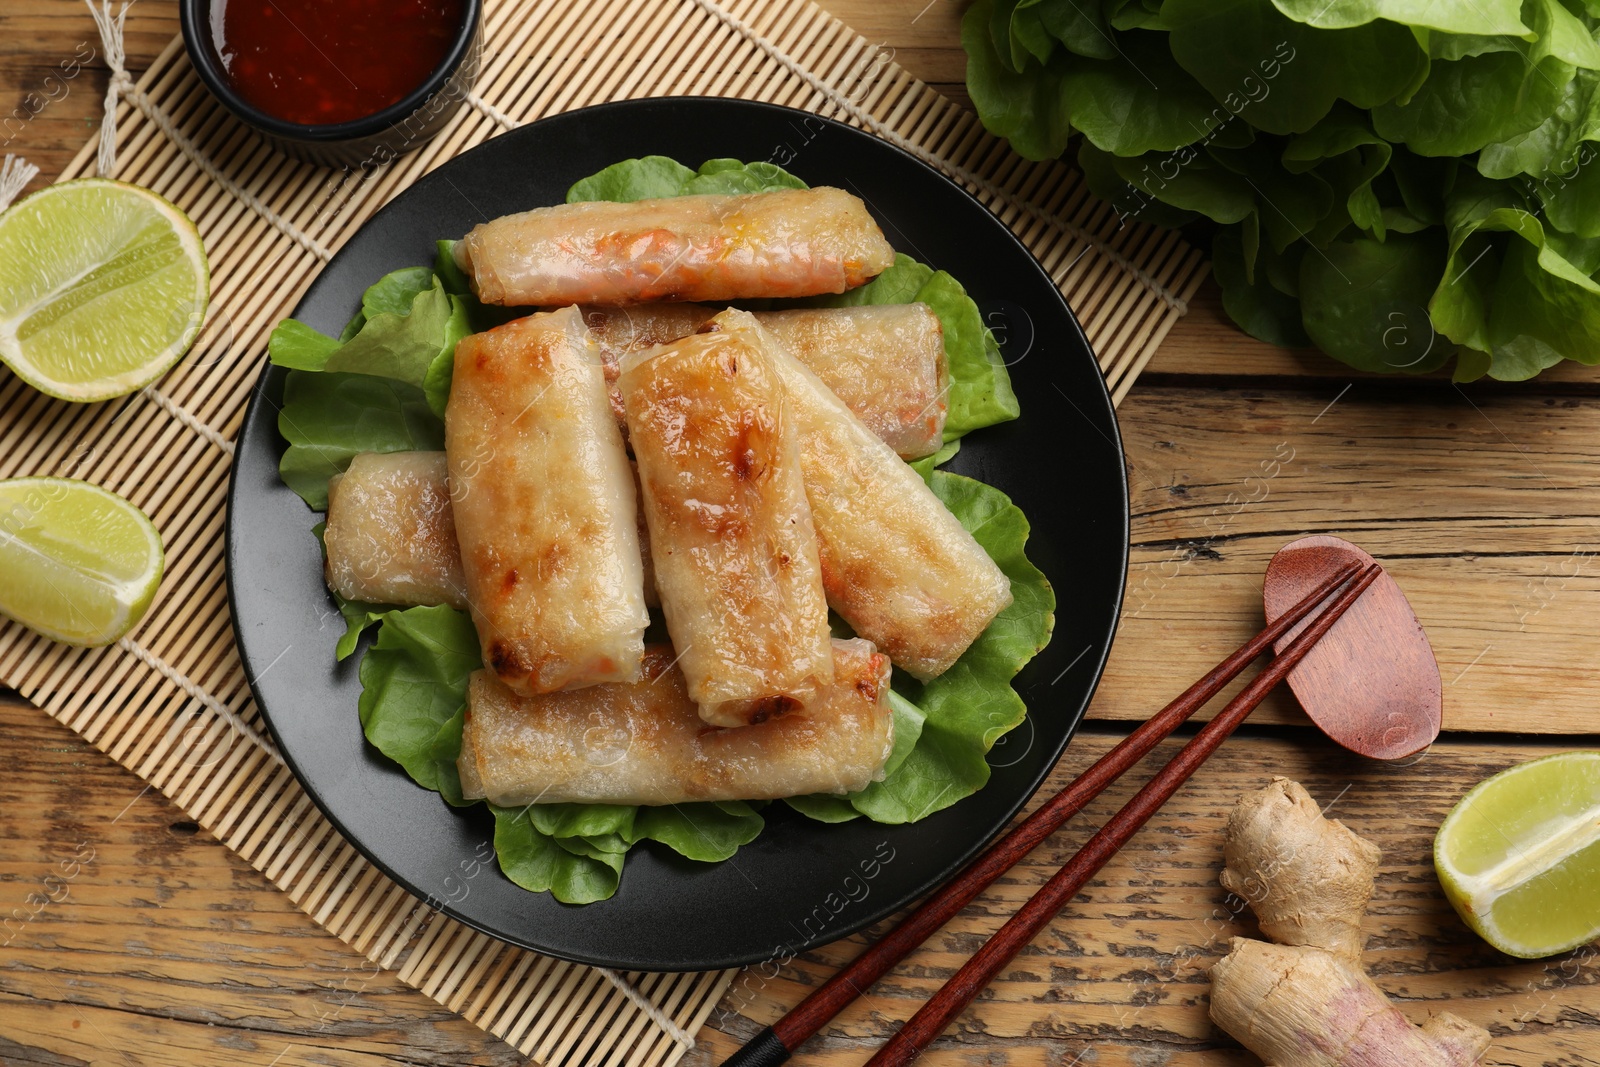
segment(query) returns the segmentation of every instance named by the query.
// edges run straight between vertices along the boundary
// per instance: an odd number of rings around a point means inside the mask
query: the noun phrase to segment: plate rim
[[[1121,533],[1118,579],[1109,609],[1110,624],[1084,696],[1054,751],[1049,753],[1036,776],[1005,809],[995,828],[954,852],[912,892],[860,912],[848,920],[783,946],[797,954],[843,939],[924,898],[969,864],[1009,828],[1019,812],[1038,794],[1075,737],[1100,686],[1119,631],[1131,556],[1131,498],[1126,479],[1127,458],[1114,405],[1093,347],[1064,294],[1034,254],[996,213],[961,185],[913,153],[870,131],[812,112],[771,103],[738,98],[699,95],[637,98],[604,102],[549,115],[486,139],[443,162],[395,194],[354,230],[331,258],[317,269],[288,317],[297,317],[318,282],[369,227],[382,224],[384,214],[415,195],[417,186],[425,179],[505,137],[522,137],[542,125],[594,113],[712,105],[765,112],[791,120],[821,123],[850,137],[864,138],[901,157],[978,207],[1051,290],[1095,369],[1096,390],[1087,398],[1105,423],[1090,423],[1106,437],[1123,476],[1119,481],[1121,505],[1113,515]],[[224,528],[224,570],[230,625],[249,691],[283,761],[307,795],[344,841],[416,901],[500,942],[546,956],[595,967],[652,972],[701,972],[748,966],[773,957],[767,950],[673,963],[667,967],[644,965],[633,959],[558,949],[510,934],[457,909],[455,904],[423,891],[401,875],[347,827],[292,756],[258,688],[243,622],[239,614],[234,577],[238,547],[234,522],[240,490],[238,456],[230,464]],[[243,444],[260,418],[268,417],[266,395],[270,380],[287,372],[265,360],[251,392],[235,440]],[[505,878],[496,863],[495,876]]]

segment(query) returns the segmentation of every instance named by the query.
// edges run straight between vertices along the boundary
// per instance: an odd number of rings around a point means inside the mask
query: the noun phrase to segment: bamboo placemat
[[[488,0],[483,74],[470,103],[437,139],[394,164],[346,173],[286,160],[228,117],[200,85],[176,39],[136,83],[121,74],[115,26],[102,26],[121,102],[113,114],[118,151],[110,175],[152,188],[181,206],[199,226],[213,268],[211,316],[192,353],[158,384],[123,400],[85,407],[52,401],[9,375],[0,385],[0,477],[49,474],[86,478],[129,497],[151,516],[166,541],[167,572],[159,597],[139,629],[114,647],[86,651],[53,644],[8,623],[0,626],[0,683],[14,688],[165,794],[275,883],[321,925],[413,986],[545,1064],[672,1065],[685,1051],[735,973],[624,974],[562,962],[507,946],[451,920],[387,879],[340,837],[303,792],[266,736],[234,646],[224,586],[224,512],[233,442],[263,363],[268,332],[292,308],[324,262],[379,206],[438,164],[512,126],[557,112],[608,100],[663,95],[722,95],[780,103],[862,126],[919,155],[974,193],[1020,235],[1056,280],[1087,331],[1116,400],[1124,396],[1204,275],[1203,259],[1174,234],[1121,222],[1065,165],[1024,162],[984,131],[973,116],[907,74],[867,41],[805,0],[597,0]],[[66,179],[96,172],[97,144],[91,141],[61,175]]]

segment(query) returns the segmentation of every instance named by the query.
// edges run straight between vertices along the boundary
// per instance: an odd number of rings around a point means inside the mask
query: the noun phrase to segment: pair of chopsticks
[[[1381,566],[1352,561],[1339,569],[1294,606],[1133,732],[929,898],[894,928],[772,1026],[763,1030],[726,1061],[723,1067],[775,1067],[872,984],[1156,746],[1283,635],[1308,617],[1325,598],[1344,587],[1327,607],[1115,815],[872,1057],[867,1067],[901,1067],[915,1059],[1122,846],[1165,803],[1382,573]]]

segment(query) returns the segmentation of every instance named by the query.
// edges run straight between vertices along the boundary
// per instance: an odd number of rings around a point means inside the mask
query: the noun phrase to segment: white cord
[[[475,91],[469,91],[466,96],[466,101],[475,109],[508,131],[518,128],[522,124],[486,100]]]
[[[283,758],[273,746],[239,717],[235,712],[179,671],[131,638],[125,636],[118,641],[118,646],[131,654],[178,686],[191,697],[224,719],[236,733],[260,750],[279,766],[285,766]]]
[[[111,77],[108,82],[99,141],[97,168],[101,177],[110,177],[115,173],[117,148],[116,113],[119,97],[125,97],[150,119],[181,151],[207,175],[280,232],[324,262],[332,257],[331,251],[224,175],[175,124],[172,119],[139,88],[124,67],[123,26],[129,3],[125,0],[113,18],[110,0],[101,0],[101,6],[96,8],[94,0],[85,0],[98,28]]]
[[[156,405],[180,423],[208,441],[230,456],[234,455],[236,446],[217,431],[204,423],[170,398],[152,386],[142,391]]]
[[[678,1045],[685,1050],[691,1049],[695,1044],[694,1038],[676,1024],[653,1002],[646,997],[630,982],[614,970],[596,966],[595,970],[608,980],[642,1011]]]
[[[7,154],[0,166],[0,212],[4,211],[39,171],[38,167],[15,155]]]

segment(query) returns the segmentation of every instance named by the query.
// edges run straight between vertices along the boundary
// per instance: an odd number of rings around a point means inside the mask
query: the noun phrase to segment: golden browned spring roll
[[[893,251],[860,199],[834,187],[803,190],[788,189],[732,196],[696,195],[624,203],[600,201],[546,207],[503,217],[477,226],[455,246],[455,257],[482,302],[512,306],[582,304],[621,305],[664,300],[722,300],[840,293],[863,283],[893,264]]]
[[[637,530],[636,489],[617,425],[611,413],[599,358],[576,307],[527,317],[463,339],[457,348],[446,425],[449,484],[470,609],[481,640],[485,665],[510,687],[527,695],[638,678],[647,622]]]
[[[756,313],[756,319],[786,345],[862,422],[902,458],[913,459],[929,455],[941,448],[948,407],[948,373],[941,322],[928,304],[915,303],[828,309],[802,309]]]
[[[818,536],[824,586],[829,606],[909,673],[923,681],[945,672],[1012,599],[1008,579],[917,473],[876,436],[829,389],[746,312],[729,309],[702,328],[735,335],[768,352],[784,383],[787,403],[800,434],[802,467]]]
[[[638,468],[662,608],[691,698],[700,705],[702,719],[718,726],[740,726],[803,706],[819,686],[831,680],[830,634],[813,526],[801,469],[798,440],[784,405],[783,388],[767,354],[733,334],[695,334],[666,346],[626,356],[619,381]]]
[[[465,610],[467,596],[446,476],[446,454],[441,452],[358,453],[345,472],[331,479],[324,540],[326,549],[325,576],[330,589],[345,599],[389,605],[447,605]]]
[[[668,646],[652,646],[645,655],[644,680],[534,697],[519,697],[482,670],[471,675],[459,768],[465,793],[501,806],[567,802],[659,805],[710,800],[761,800],[808,794],[853,792],[878,779],[893,746],[893,721],[888,702],[890,663],[865,640],[833,641],[834,679],[805,710],[739,729],[709,729],[700,718]]]
[[[626,437],[626,414],[620,390],[617,385],[623,358],[630,353],[646,350],[687,337],[716,313],[715,309],[692,303],[654,303],[623,308],[583,307],[585,320],[598,344],[613,410]]]
[[[402,452],[385,454],[364,453],[356,457],[348,471],[331,479],[328,529],[334,531],[328,543],[326,572],[329,587],[346,598],[400,606],[448,605],[465,611],[468,606],[448,485],[445,453]],[[641,493],[637,486],[637,472],[630,463],[636,482],[636,520],[641,557],[646,607],[659,606]]]
[[[857,416],[903,458],[914,459],[931,454],[939,449],[948,410],[948,370],[940,321],[927,304],[914,304],[756,312],[754,317],[781,339]],[[717,312],[701,305],[661,303],[625,308],[584,308],[586,320],[599,343],[615,410],[622,419],[621,394],[614,388],[623,356],[679,339],[691,333]]]

